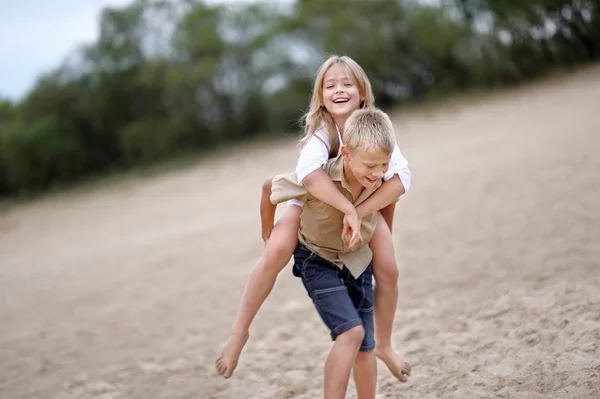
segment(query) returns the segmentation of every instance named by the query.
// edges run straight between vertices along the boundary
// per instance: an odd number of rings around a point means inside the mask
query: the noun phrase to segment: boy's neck
[[[345,180],[348,185],[353,196],[354,200],[356,200],[364,190],[364,186],[356,179],[349,167],[348,163],[345,159],[343,162],[343,171]]]

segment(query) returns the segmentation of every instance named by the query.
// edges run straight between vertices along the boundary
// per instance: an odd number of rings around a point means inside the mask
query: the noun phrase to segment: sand
[[[226,381],[216,375],[213,364],[228,334],[247,274],[262,250],[258,213],[260,185],[265,176],[292,169],[298,152],[290,138],[214,155],[185,170],[68,192],[12,208],[0,215],[0,398],[316,398],[321,396],[323,363],[332,342],[298,279],[293,277],[289,265],[280,275],[276,287],[257,318],[234,378]],[[393,116],[402,150],[413,171],[413,188],[398,204],[394,227],[396,254],[400,269],[400,295],[394,333],[395,346],[414,367],[408,384],[399,384],[379,362],[378,398],[599,398],[600,389],[600,67],[596,67],[513,90],[431,109],[399,112]],[[356,397],[352,383],[347,397]]]

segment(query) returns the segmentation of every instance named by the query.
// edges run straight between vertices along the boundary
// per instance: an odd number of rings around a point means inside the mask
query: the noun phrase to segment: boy
[[[359,399],[375,398],[377,372],[374,352],[373,295],[371,263],[372,253],[368,244],[374,232],[377,218],[375,213],[362,218],[360,231],[362,238],[360,245],[352,250],[346,246],[350,232],[343,213],[312,196],[303,185],[298,184],[294,173],[274,177],[270,199],[274,205],[294,198],[304,201],[301,225],[298,233],[299,243],[294,253],[293,275],[300,277],[320,316],[330,330],[334,345],[325,364],[324,379],[325,398],[344,398],[352,369]],[[373,194],[382,183],[382,178],[388,168],[395,141],[393,127],[387,115],[381,111],[372,108],[355,111],[346,122],[340,156],[330,160],[324,168],[339,190],[356,206]]]

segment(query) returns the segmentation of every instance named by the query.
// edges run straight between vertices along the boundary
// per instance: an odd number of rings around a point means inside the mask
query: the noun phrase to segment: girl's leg
[[[360,325],[351,328],[340,334],[336,337],[335,342],[325,364],[324,377],[324,399],[344,399],[345,397],[350,376],[353,365],[365,333],[364,328]]]
[[[354,363],[353,374],[355,382],[358,399],[374,399],[376,396],[377,370],[376,359],[374,352],[369,351],[367,352],[358,352]]]
[[[406,382],[411,372],[410,364],[403,362],[392,346],[391,337],[398,298],[398,270],[395,260],[393,242],[390,230],[382,215],[378,211],[376,228],[370,243],[370,247],[373,253],[373,274],[376,282],[375,287],[375,328],[376,346],[375,353],[386,365],[392,374],[402,382]]]
[[[217,371],[226,378],[230,378],[236,368],[239,357],[248,338],[250,325],[265,300],[273,288],[278,274],[286,265],[290,259],[297,245],[297,234],[299,227],[302,208],[294,205],[288,205],[284,211],[281,217],[275,225],[261,257],[252,269],[247,281],[235,319],[230,336],[221,354],[216,362]]]

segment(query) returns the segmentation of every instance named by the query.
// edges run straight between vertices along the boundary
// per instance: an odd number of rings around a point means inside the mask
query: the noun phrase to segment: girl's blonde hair
[[[319,67],[316,76],[309,108],[308,112],[302,117],[301,121],[304,127],[305,135],[300,141],[300,145],[305,145],[323,124],[326,128],[329,140],[329,158],[337,156],[339,150],[340,144],[335,123],[331,115],[324,106],[323,95],[323,87],[325,75],[332,65],[342,65],[350,72],[351,78],[357,86],[361,100],[361,108],[370,108],[374,106],[374,97],[371,84],[363,69],[358,63],[348,56],[342,56],[332,55]]]

